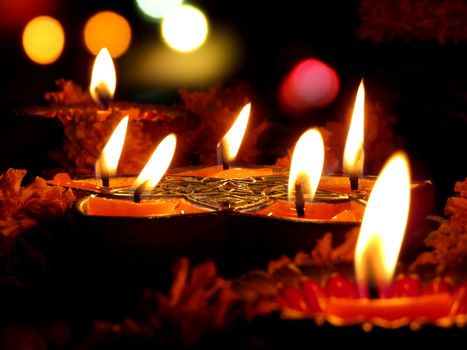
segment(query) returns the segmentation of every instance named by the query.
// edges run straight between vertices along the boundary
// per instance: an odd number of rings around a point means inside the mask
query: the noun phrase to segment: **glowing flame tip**
[[[101,156],[96,164],[96,173],[99,175],[105,173],[109,176],[113,176],[115,173],[117,168],[125,140],[129,120],[129,116],[125,116],[119,123],[114,130],[106,144],[103,149]]]
[[[222,140],[225,150],[225,156],[227,161],[230,162],[234,160],[237,154],[242,142],[248,123],[250,115],[251,109],[251,103],[248,103],[243,107],[234,123],[229,130],[225,135]]]
[[[94,63],[89,91],[94,101],[101,106],[104,106],[112,100],[116,87],[116,74],[114,64],[111,55],[107,48],[102,48],[97,55]]]
[[[358,176],[363,174],[364,156],[364,116],[365,94],[364,84],[362,78],[357,94],[356,98],[351,122],[344,151],[344,173],[350,175],[356,175]]]
[[[160,143],[154,151],[149,160],[135,181],[135,187],[137,187],[144,183],[145,183],[145,190],[152,190],[159,182],[169,167],[176,149],[176,136],[173,134],[168,134]]]
[[[355,267],[358,282],[366,283],[373,279],[386,285],[390,283],[394,273],[407,222],[410,202],[410,172],[407,158],[404,153],[400,152],[392,156],[383,169],[372,190],[363,219],[355,253]]]
[[[295,185],[298,180],[300,182],[304,195],[308,195],[312,200],[315,194],[321,177],[324,161],[324,143],[320,132],[316,129],[310,129],[303,134],[298,140],[294,149],[290,170],[288,186],[288,196],[291,201],[295,196]]]

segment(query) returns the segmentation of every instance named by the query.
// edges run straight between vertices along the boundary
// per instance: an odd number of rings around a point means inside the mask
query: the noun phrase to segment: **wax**
[[[277,300],[280,306],[313,315],[323,315],[337,324],[351,324],[357,322],[370,322],[378,320],[384,320],[398,325],[416,320],[434,322],[442,318],[465,313],[465,295],[466,287],[462,287],[456,292],[439,292],[409,296],[395,297],[393,293],[387,298],[370,299],[359,297],[355,283],[340,275],[331,275],[324,288],[321,283],[311,279],[302,280],[302,288],[292,287],[287,285],[283,286]],[[403,277],[398,280],[404,285],[410,280],[416,280],[412,277]]]
[[[101,180],[94,178],[72,179],[69,174],[65,173],[57,173],[54,177],[50,184],[55,185],[62,186],[71,188],[96,192],[100,192],[102,183]],[[113,189],[117,189],[131,187],[135,181],[135,177],[116,177],[110,179],[110,187]]]
[[[452,300],[450,293],[438,293],[440,294],[425,295],[421,296],[371,300],[367,299],[329,298],[323,301],[322,306],[322,311],[324,315],[338,317],[345,320],[355,320],[360,318],[364,318],[368,320],[377,318],[389,321],[393,321],[405,318],[413,320],[422,319],[433,321],[450,315]]]
[[[322,189],[336,192],[349,194],[351,192],[350,187],[350,181],[348,177],[344,176],[322,176],[318,185],[318,189]],[[373,187],[376,180],[376,178],[359,178],[358,181],[359,187],[359,191],[365,192],[369,193]]]
[[[390,289],[391,296],[396,298],[405,297],[413,297],[422,294],[422,288],[420,279],[416,276],[402,276],[395,279]],[[433,294],[435,293],[430,293]]]
[[[333,191],[347,194],[351,193],[350,186],[350,179],[346,176],[339,176],[321,176],[319,185],[318,189]],[[371,191],[376,181],[377,177],[363,177],[358,179],[359,191],[369,194]],[[416,189],[422,186],[427,186],[427,182],[414,182],[410,185],[412,190]]]
[[[97,185],[90,182],[86,181],[73,180],[68,173],[59,173],[57,174],[56,174],[51,182],[51,184],[58,186],[71,187],[69,188],[78,189],[91,191],[95,191],[98,189]]]
[[[207,211],[194,206],[184,200],[174,199],[153,200],[137,203],[127,200],[112,199],[97,197],[89,197],[89,198],[85,206],[85,213],[92,216],[112,216],[135,217],[160,216],[166,215],[187,214],[199,213]]]
[[[255,177],[273,175],[273,169],[269,167],[257,168],[239,168],[233,167],[227,170],[223,170],[222,166],[212,166],[179,172],[175,174],[182,176],[198,176],[202,177],[225,178],[225,179],[232,178],[238,178]]]
[[[328,203],[324,202],[305,202],[305,214],[304,219],[324,220],[341,221],[352,222],[357,221],[361,221],[365,208],[362,204],[352,201],[345,202]],[[279,200],[267,207],[257,211],[252,212],[252,214],[265,216],[280,217],[296,218],[297,216],[294,203],[290,201]]]

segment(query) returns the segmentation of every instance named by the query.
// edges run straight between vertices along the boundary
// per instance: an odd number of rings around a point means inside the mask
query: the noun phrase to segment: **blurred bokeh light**
[[[326,64],[316,59],[307,59],[296,65],[282,83],[280,90],[280,100],[283,108],[288,112],[303,112],[311,109],[323,107],[332,102],[337,96],[339,89],[339,78],[335,70]]]
[[[0,32],[12,30],[21,30],[25,25],[29,21],[33,18],[42,15],[53,13],[60,4],[58,0],[0,0]]]
[[[152,42],[140,47],[138,51],[132,51],[130,60],[123,68],[125,77],[131,77],[131,84],[142,85],[148,87],[164,87],[177,88],[189,85],[207,85],[228,78],[237,67],[241,60],[242,46],[237,37],[231,31],[217,29],[208,39],[202,47],[195,51],[184,53],[177,52],[164,45],[158,45]]]
[[[206,17],[202,11],[190,5],[182,5],[173,8],[167,13],[162,22],[162,34],[165,41],[171,48],[181,52],[189,52],[197,49],[202,46],[206,39],[208,34],[208,23]]]
[[[23,32],[22,41],[24,50],[29,58],[33,61],[40,64],[49,64],[55,62],[60,56],[63,50],[65,41],[65,35],[62,25],[54,18],[46,16],[41,16],[33,19],[27,24]]]
[[[166,14],[170,10],[174,7],[182,4],[184,0],[136,0],[137,5],[142,12],[151,19],[158,21],[162,19]]]
[[[131,42],[132,35],[130,26],[127,20],[123,16],[111,11],[104,11],[96,14],[87,21],[84,30],[84,37],[85,45],[92,54],[97,55],[101,48],[106,47],[113,58],[117,58],[126,52]]]

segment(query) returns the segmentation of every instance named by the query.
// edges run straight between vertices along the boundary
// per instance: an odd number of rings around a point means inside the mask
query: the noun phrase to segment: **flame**
[[[90,93],[95,102],[102,106],[107,100],[107,102],[112,100],[116,87],[116,73],[112,58],[107,48],[102,48],[99,52],[95,60],[92,72],[90,87]]]
[[[152,190],[159,182],[171,163],[176,147],[176,137],[174,134],[170,134],[162,140],[153,153],[143,169],[135,181],[134,186],[138,187],[145,182],[145,190]]]
[[[113,176],[116,172],[116,171],[125,140],[126,134],[129,118],[129,116],[125,116],[119,123],[112,133],[103,150],[101,156],[98,160],[96,164],[96,172],[99,176],[103,173],[105,173],[109,176]]]
[[[365,94],[364,85],[362,80],[359,87],[356,98],[351,122],[344,151],[344,173],[348,175],[356,175],[358,176],[363,174],[364,155],[364,151],[363,147],[364,143],[364,112]]]
[[[297,181],[300,181],[303,193],[308,198],[313,199],[315,194],[321,177],[324,161],[324,143],[320,132],[316,129],[311,129],[302,134],[302,135],[297,142],[293,154],[290,170],[288,186],[288,197],[292,200],[295,195],[295,185]]]
[[[387,285],[391,282],[395,269],[407,222],[410,200],[410,172],[407,157],[400,152],[392,156],[383,169],[371,193],[363,219],[355,253],[355,266],[357,279],[360,283],[375,282]]]
[[[251,103],[248,103],[243,107],[236,120],[228,132],[226,133],[221,142],[223,143],[226,160],[229,162],[233,161],[235,158],[242,142],[249,119],[251,108]]]

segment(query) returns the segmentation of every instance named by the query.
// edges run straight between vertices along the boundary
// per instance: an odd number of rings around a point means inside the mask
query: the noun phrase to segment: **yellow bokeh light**
[[[195,50],[203,45],[207,37],[208,31],[208,23],[204,14],[198,9],[189,5],[182,5],[173,8],[167,13],[162,22],[162,35],[166,43],[172,48],[181,52],[189,52]]]
[[[158,20],[162,19],[171,8],[182,4],[184,0],[136,0],[137,5],[143,13],[151,18]]]
[[[54,18],[46,16],[41,16],[33,19],[25,27],[22,38],[23,47],[28,57],[33,61],[40,64],[49,64],[55,62],[60,56],[64,48],[65,36],[62,25]]]
[[[84,40],[87,48],[92,54],[97,55],[101,48],[106,47],[113,58],[119,57],[126,52],[130,44],[132,35],[130,26],[127,20],[117,13],[109,11],[104,11],[96,14],[87,21],[84,30]]]
[[[140,84],[146,88],[154,88],[154,86],[162,86],[174,88],[187,84],[208,85],[220,80],[228,78],[237,68],[242,59],[243,51],[242,45],[235,33],[218,28],[211,32],[205,43],[198,50],[181,54],[166,45],[162,45],[157,42],[150,43],[132,51],[128,58],[128,64],[121,66],[123,74],[128,77],[136,84]]]

